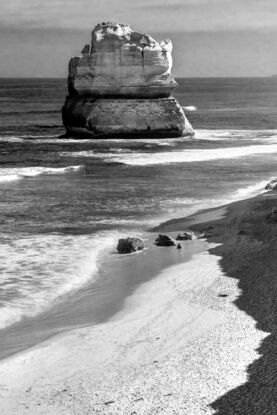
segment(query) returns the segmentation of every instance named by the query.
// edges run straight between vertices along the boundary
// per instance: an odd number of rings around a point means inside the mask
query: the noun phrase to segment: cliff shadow
[[[228,392],[209,405],[219,415],[264,415],[277,414],[277,220],[268,220],[273,208],[277,206],[277,201],[273,199],[254,199],[243,206],[243,213],[237,208],[219,225],[220,235],[216,242],[224,243],[219,247],[211,250],[210,253],[222,256],[220,264],[227,277],[238,279],[238,286],[241,293],[234,303],[238,308],[246,313],[255,320],[257,329],[270,333],[261,343],[256,351],[261,355],[247,367],[247,382]]]

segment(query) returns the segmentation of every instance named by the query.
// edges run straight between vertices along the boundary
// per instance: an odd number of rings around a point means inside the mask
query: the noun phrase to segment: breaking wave
[[[116,162],[131,165],[143,166],[150,165],[174,163],[186,163],[206,161],[226,159],[233,159],[261,154],[270,154],[277,153],[277,144],[270,144],[268,145],[254,145],[235,147],[208,149],[186,149],[182,150],[148,153],[150,152],[140,152],[132,153],[128,152],[116,153],[113,152],[109,153],[101,153],[93,151],[88,151],[72,153],[68,153],[66,155],[88,157],[95,157],[100,158],[107,162]]]
[[[197,107],[193,106],[185,106],[182,108],[186,111],[196,111],[197,109]]]
[[[234,192],[232,196],[235,200],[239,199],[239,200],[258,195],[258,194],[266,192],[265,187],[273,178],[274,177],[271,177],[266,180],[262,180],[254,184],[241,188]]]
[[[59,174],[68,173],[80,170],[83,166],[79,165],[77,166],[70,166],[57,168],[49,167],[27,167],[5,168],[0,168],[0,182],[9,182],[22,179],[28,177],[34,177],[40,175]]]
[[[256,141],[277,143],[277,130],[208,130],[202,129],[204,130],[195,130],[195,134],[194,139],[198,140],[219,141],[243,141],[247,140]]]
[[[25,317],[32,317],[52,306],[59,298],[79,288],[86,283],[96,279],[102,257],[113,251],[118,237],[117,232],[112,234],[82,235],[77,236],[52,234],[48,235],[36,235],[17,240],[4,241],[1,245],[1,261],[0,304],[2,304],[0,318],[0,329],[4,328],[21,320]]]
[[[270,177],[266,180],[262,180],[258,182],[244,186],[236,190],[217,197],[208,198],[204,199],[190,198],[177,198],[170,200],[164,202],[164,205],[168,206],[167,214],[162,216],[160,223],[165,223],[168,221],[168,217],[180,218],[181,217],[187,217],[194,214],[199,211],[207,209],[214,208],[222,206],[241,200],[256,196],[266,192],[265,187],[268,182],[274,178]],[[154,224],[157,226],[157,223]]]

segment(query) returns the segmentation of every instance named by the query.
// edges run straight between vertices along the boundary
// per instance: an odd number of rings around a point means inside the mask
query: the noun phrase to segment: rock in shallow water
[[[209,232],[205,231],[201,231],[200,234],[197,235],[197,239],[204,239],[209,238],[215,236],[215,235]]]
[[[178,102],[171,96],[173,89],[178,85],[171,74],[172,62],[172,43],[168,40],[158,43],[151,36],[134,31],[127,25],[108,22],[96,26],[92,33],[91,45],[86,45],[82,52],[82,56],[72,58],[69,64],[69,71],[68,84],[69,94],[63,108],[63,121],[69,135],[89,135],[93,137],[107,137],[126,136],[151,137],[193,135],[193,130]]]
[[[130,238],[120,239],[119,239],[117,247],[117,250],[119,254],[126,254],[142,250],[144,249],[144,245],[143,241],[139,238],[132,238],[128,237]]]
[[[156,238],[155,243],[158,246],[174,246],[175,244],[174,240],[170,237],[167,235],[163,234],[159,234],[158,238]]]
[[[176,240],[181,241],[183,241],[192,240],[194,236],[194,234],[192,233],[187,232],[183,232],[183,233],[178,234],[176,238]]]

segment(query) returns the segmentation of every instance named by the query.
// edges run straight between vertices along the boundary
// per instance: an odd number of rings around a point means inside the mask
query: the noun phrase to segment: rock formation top
[[[170,40],[157,42],[149,35],[134,31],[127,25],[110,22],[98,24],[92,32],[91,44],[84,47],[81,56],[72,58],[69,64],[69,92],[71,96],[115,97],[136,98],[162,98],[171,96],[173,90],[177,85],[171,73],[172,63],[172,44]]]

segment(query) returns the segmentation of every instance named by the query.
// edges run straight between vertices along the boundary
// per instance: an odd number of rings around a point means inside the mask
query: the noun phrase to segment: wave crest
[[[160,164],[179,163],[188,163],[206,161],[229,159],[233,159],[261,154],[270,154],[277,153],[277,144],[270,144],[268,145],[254,145],[235,147],[230,147],[211,149],[189,149],[181,150],[150,153],[145,152],[135,153],[136,154],[124,153],[120,154],[116,153],[103,154],[99,153],[94,153],[91,155],[102,159],[107,162],[116,162],[131,165],[143,166]]]
[[[0,182],[9,182],[22,179],[28,177],[33,177],[41,175],[57,174],[61,174],[73,172],[80,170],[84,166],[79,165],[77,166],[70,166],[57,168],[51,167],[27,167],[5,168],[0,168]]]

